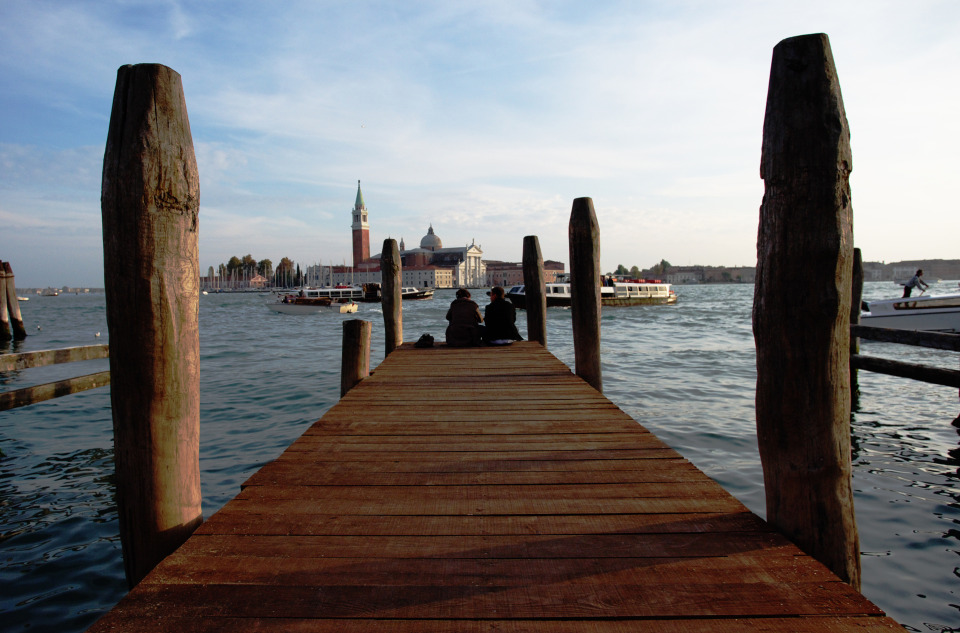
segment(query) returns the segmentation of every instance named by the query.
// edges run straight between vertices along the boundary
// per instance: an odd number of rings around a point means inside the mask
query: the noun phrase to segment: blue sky
[[[431,224],[446,246],[478,243],[488,259],[520,260],[524,235],[538,234],[544,258],[567,261],[567,222],[573,198],[592,196],[600,225],[602,267],[648,266],[665,258],[673,264],[754,265],[762,185],[758,169],[771,50],[782,38],[821,31],[830,36],[852,134],[854,237],[867,261],[959,257],[956,179],[960,141],[960,3],[953,0],[592,2],[458,1],[419,2],[0,0],[0,259],[12,262],[19,287],[54,285],[102,286],[102,242],[99,197],[103,154],[118,66],[146,62],[165,63],[182,76],[200,175],[200,263],[202,271],[236,256],[341,264],[351,258],[350,214],[359,178],[368,207],[373,251],[389,236],[415,246]]]

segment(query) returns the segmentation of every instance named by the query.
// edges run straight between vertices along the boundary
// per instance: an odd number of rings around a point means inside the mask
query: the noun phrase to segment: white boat
[[[432,288],[401,287],[401,300],[431,299],[436,291]],[[356,300],[367,302],[382,302],[381,288],[380,284],[374,283],[366,283],[361,288],[361,292],[362,296]]]
[[[916,331],[934,331],[960,333],[960,293],[938,295],[920,295],[912,297],[869,301],[861,315],[861,325]]]
[[[356,313],[359,307],[355,300],[354,292],[358,290],[362,294],[362,289],[349,288],[303,288],[295,293],[281,296],[275,301],[266,303],[267,307],[277,312],[287,314],[313,314],[321,312],[334,312],[342,314]]]
[[[609,280],[606,285],[601,286],[601,306],[625,306],[671,304],[676,303],[678,297],[669,284],[657,279]],[[555,282],[545,284],[547,307],[571,305],[570,283],[564,274]],[[525,309],[525,287],[521,285],[511,287],[505,295],[517,308]]]

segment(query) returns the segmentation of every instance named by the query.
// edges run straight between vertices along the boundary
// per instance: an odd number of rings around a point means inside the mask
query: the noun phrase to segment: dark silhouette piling
[[[828,38],[822,33],[791,38],[778,43],[773,53],[763,132],[761,173],[766,188],[760,212],[757,279],[753,310],[758,374],[756,396],[757,429],[766,490],[767,519],[783,533],[857,589],[860,584],[859,548],[851,485],[849,357],[853,239],[849,176],[852,166],[847,122]]]
[[[571,307],[575,356],[575,373],[598,391],[602,392],[602,380],[600,356],[600,327],[601,305],[600,289],[601,285],[599,230],[592,199],[586,197],[574,199],[568,228],[571,284]]]
[[[546,322],[546,293],[543,260],[539,243],[537,236],[525,236],[523,242],[523,254],[522,258],[524,287],[524,297],[527,325],[528,340],[539,342],[543,346],[547,345]]]
[[[388,238],[384,241],[381,259],[381,295],[385,334],[385,356],[389,355],[392,351],[402,344],[403,338],[402,305],[402,269],[398,245],[396,240]]]

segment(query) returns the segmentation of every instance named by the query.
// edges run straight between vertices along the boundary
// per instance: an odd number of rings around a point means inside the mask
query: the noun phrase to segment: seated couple
[[[478,304],[473,301],[469,291],[464,288],[458,289],[455,299],[451,304],[446,316],[449,324],[446,330],[446,341],[448,346],[455,347],[475,346],[484,343],[492,345],[508,344],[522,339],[516,327],[516,313],[513,304],[505,298],[504,288],[497,286],[487,293],[492,301],[486,306],[484,316],[481,316]]]

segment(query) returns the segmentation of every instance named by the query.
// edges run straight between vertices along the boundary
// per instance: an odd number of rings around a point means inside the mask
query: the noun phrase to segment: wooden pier
[[[875,631],[904,630],[866,599],[772,529],[719,486],[587,384],[536,342],[521,342],[505,348],[416,348],[405,342],[273,462],[250,477],[237,497],[199,527],[186,543],[149,573],[92,631],[240,631],[429,632],[530,631],[571,632],[684,631]]]

